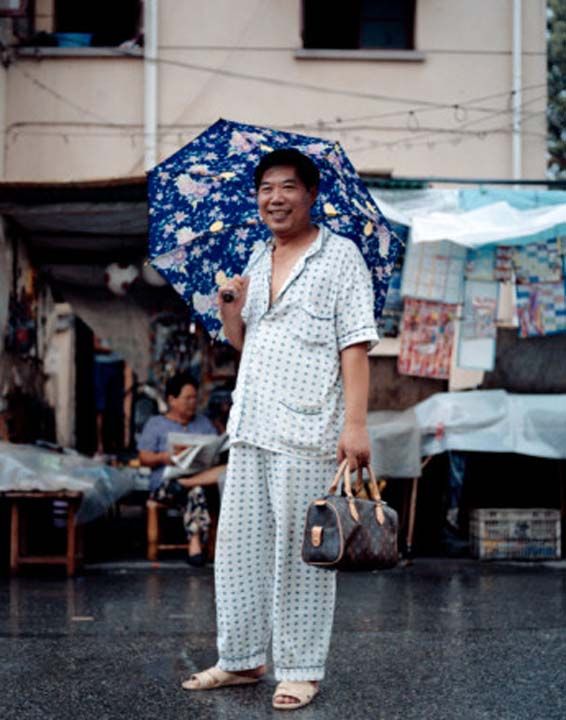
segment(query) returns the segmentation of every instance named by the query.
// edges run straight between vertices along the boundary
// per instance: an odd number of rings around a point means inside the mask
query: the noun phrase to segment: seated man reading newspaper
[[[167,380],[165,391],[168,410],[165,414],[151,417],[144,427],[138,443],[140,463],[152,469],[150,480],[150,491],[152,499],[184,509],[183,521],[188,541],[188,552],[187,561],[193,566],[201,566],[206,562],[205,547],[211,520],[202,486],[216,484],[226,465],[218,465],[220,454],[226,445],[226,436],[218,436],[215,427],[207,417],[196,412],[198,385],[195,379],[186,373],[180,373]]]

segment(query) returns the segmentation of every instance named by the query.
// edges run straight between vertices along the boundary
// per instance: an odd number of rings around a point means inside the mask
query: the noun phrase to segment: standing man
[[[306,565],[300,558],[305,512],[310,501],[324,493],[336,470],[336,462],[348,457],[351,467],[368,464],[370,452],[366,421],[369,378],[368,348],[377,342],[371,279],[363,258],[354,243],[311,222],[311,209],[318,193],[319,171],[311,160],[294,149],[283,149],[263,156],[254,175],[260,216],[272,232],[271,242],[253,254],[244,277],[233,277],[218,293],[225,336],[243,354],[228,427],[231,439],[231,452],[218,532],[215,571],[219,661],[215,667],[196,674],[182,684],[186,690],[203,690],[229,685],[255,683],[265,673],[266,651],[271,636],[277,685],[272,706],[281,709],[294,709],[309,703],[317,693],[324,671],[333,620],[336,574]],[[236,297],[231,303],[223,300],[227,289]]]

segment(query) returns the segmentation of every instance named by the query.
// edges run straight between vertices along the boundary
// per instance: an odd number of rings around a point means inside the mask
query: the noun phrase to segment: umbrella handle
[[[222,290],[221,293],[222,300],[226,303],[232,303],[236,298],[237,300],[237,293],[231,290]]]

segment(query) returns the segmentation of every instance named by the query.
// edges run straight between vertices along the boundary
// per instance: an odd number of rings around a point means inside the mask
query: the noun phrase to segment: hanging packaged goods
[[[565,202],[547,207],[536,205],[530,210],[519,210],[505,202],[497,202],[465,212],[422,211],[408,216],[407,222],[411,227],[411,237],[404,260],[400,294],[404,303],[398,369],[401,374],[446,379],[450,376],[452,348],[456,346],[455,367],[487,371],[493,370],[495,365],[497,328],[501,314],[501,298],[510,295],[501,288],[512,288],[514,299],[512,317],[507,318],[506,327],[512,321],[521,338],[534,337],[566,333],[566,193]],[[392,303],[396,289],[392,288]]]

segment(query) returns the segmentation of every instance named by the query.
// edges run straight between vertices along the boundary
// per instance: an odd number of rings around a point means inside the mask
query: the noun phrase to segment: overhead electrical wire
[[[420,145],[439,135],[447,134],[474,137],[513,132],[512,128],[503,127],[469,131],[468,128],[512,112],[512,99],[515,91],[504,91],[456,102],[443,103],[327,88],[242,73],[216,68],[158,58],[156,62],[199,70],[242,79],[250,79],[273,84],[325,92],[393,103],[412,104],[412,108],[375,114],[344,118],[336,117],[331,121],[320,119],[313,123],[293,123],[289,125],[273,124],[281,129],[295,131],[299,130],[332,133],[410,131],[411,135],[393,140],[371,140],[367,138],[358,138],[366,141],[366,146],[350,148],[349,152],[359,152],[383,147],[390,148],[405,144]],[[36,127],[41,123],[13,123],[5,129],[14,142],[19,134],[38,136],[57,136],[66,141],[71,137],[112,137],[111,132],[99,133],[100,129],[114,131],[113,135],[129,138],[134,146],[137,138],[145,135],[141,125],[115,122],[69,98],[32,75],[16,64],[15,67],[32,83],[61,102],[84,116],[95,118],[97,123],[78,123],[74,122],[48,123],[50,127],[60,126],[66,128],[58,131],[30,130],[31,125]],[[422,113],[450,109],[459,125],[455,127],[422,126],[419,117]],[[206,127],[208,123],[177,123],[167,126],[161,125],[158,136],[162,142],[172,135],[178,135],[179,144],[185,143],[183,130],[198,130]],[[407,126],[396,126],[352,125],[348,123],[387,118],[388,117],[407,116]],[[503,108],[488,108],[474,104],[507,97],[507,106]],[[521,111],[527,106],[546,98],[546,94],[523,101]],[[541,83],[522,87],[524,93],[547,85]],[[486,113],[479,118],[465,119],[469,111]],[[117,51],[116,56],[128,56],[127,52]],[[79,132],[73,129],[79,126],[83,129]],[[542,111],[532,116],[546,113]]]
[[[21,67],[16,64],[10,67],[15,67],[22,75],[36,86],[54,97],[63,103],[84,115],[89,115],[113,127],[116,123],[90,109],[82,106],[41,81],[37,78],[32,76]]]
[[[161,58],[148,58],[148,61],[203,72],[207,72],[228,77],[279,86],[308,90],[316,93],[329,94],[410,105],[417,105],[422,107],[439,108],[453,107],[454,103],[442,103],[420,99],[397,97],[366,92],[326,87],[302,82],[269,77],[219,68],[169,59]],[[127,56],[129,52],[117,50],[116,55],[121,56]],[[509,95],[509,91],[501,92],[501,96]],[[526,89],[537,86],[525,86]],[[544,86],[540,83],[539,87]]]
[[[6,131],[13,138],[19,135],[71,137],[109,137],[140,138],[145,136],[142,124],[64,121],[55,122],[43,121],[24,121],[10,124]],[[335,134],[357,132],[385,132],[410,131],[411,135],[392,140],[372,140],[370,144],[374,147],[400,144],[437,135],[490,134],[501,131],[501,127],[468,130],[468,128],[511,112],[505,109],[494,111],[491,115],[469,121],[459,126],[452,127],[396,125],[324,125],[325,132]],[[185,123],[171,126],[162,125],[157,134],[160,138],[176,135],[184,138],[188,131],[199,130],[207,126],[203,123]],[[292,131],[321,129],[317,126],[312,126],[301,123],[287,124],[274,124],[278,129]],[[527,114],[528,119],[545,115],[545,110]],[[522,108],[540,100],[539,97],[524,102]]]
[[[454,102],[441,102],[429,101],[422,99],[410,98],[319,86],[312,84],[238,72],[235,71],[162,58],[147,58],[151,62],[168,65],[240,79],[256,81],[276,86],[292,87],[296,89],[302,89],[325,94],[332,94],[377,101],[411,105],[413,112],[422,112],[426,109],[430,110],[439,109],[449,109],[453,110],[462,107],[490,113],[494,108],[474,108],[470,105],[475,102],[506,97],[512,97],[515,91],[507,90],[478,98]],[[45,84],[21,70],[33,82],[39,85],[48,92],[55,94],[54,90]],[[118,57],[140,57],[125,50],[120,50],[116,48],[114,54]],[[546,87],[546,83],[522,86],[521,92],[526,92],[530,90],[542,87]],[[60,99],[72,105],[77,109],[81,109],[79,105],[57,93]],[[404,114],[408,110],[398,110],[394,114]],[[83,111],[93,115],[92,111],[82,108]],[[354,120],[360,118],[346,118]]]
[[[141,124],[132,125],[127,124],[108,126],[103,123],[85,122],[64,122],[35,121],[12,123],[8,131],[13,135],[20,135],[61,137],[64,135],[70,137],[144,137],[145,133]],[[472,129],[457,127],[420,126],[413,131],[413,136],[389,141],[373,141],[377,144],[397,144],[412,140],[414,134],[419,140],[425,135],[466,135],[488,134],[501,131],[505,126],[498,126],[494,128]],[[407,126],[389,125],[357,125],[343,128],[336,126],[325,127],[326,133],[339,134],[345,131],[349,133],[356,132],[390,132],[407,130]],[[157,133],[159,137],[167,137],[177,135],[185,137],[189,130],[200,129],[206,125],[199,123],[170,126],[161,125],[161,129]],[[545,111],[523,113],[522,123],[546,115]],[[289,131],[295,131],[306,126],[295,124],[289,125],[277,124],[277,129]]]
[[[498,93],[462,101],[454,102],[445,104],[441,107],[426,107],[416,106],[408,111],[406,109],[375,114],[345,117],[335,117],[334,122],[339,123],[343,123],[385,118],[408,114],[407,113],[421,114],[438,110],[450,110],[454,112],[457,120],[463,119],[457,115],[463,111],[465,115],[469,111],[490,113],[498,110],[498,108],[478,106],[474,103],[482,102],[486,100],[513,97],[516,91],[512,90],[507,90]],[[541,83],[522,87],[521,92],[525,93],[531,90],[538,89],[542,87],[546,87],[546,83]]]
[[[492,115],[474,119],[466,122],[456,128],[442,129],[437,128],[431,131],[413,130],[411,136],[406,136],[393,140],[381,140],[369,141],[367,149],[382,147],[393,147],[407,143],[417,144],[415,143],[424,139],[429,139],[438,134],[442,134],[448,132],[458,135],[463,135],[466,129],[488,120],[491,120],[502,115],[513,113],[513,108],[508,108],[496,111]],[[521,104],[521,113],[525,107],[546,98],[546,94],[526,101]],[[490,134],[493,128],[483,128],[483,129],[472,131],[471,135],[479,134]],[[533,114],[539,116],[546,115],[546,109]],[[513,132],[511,127],[508,132]]]

